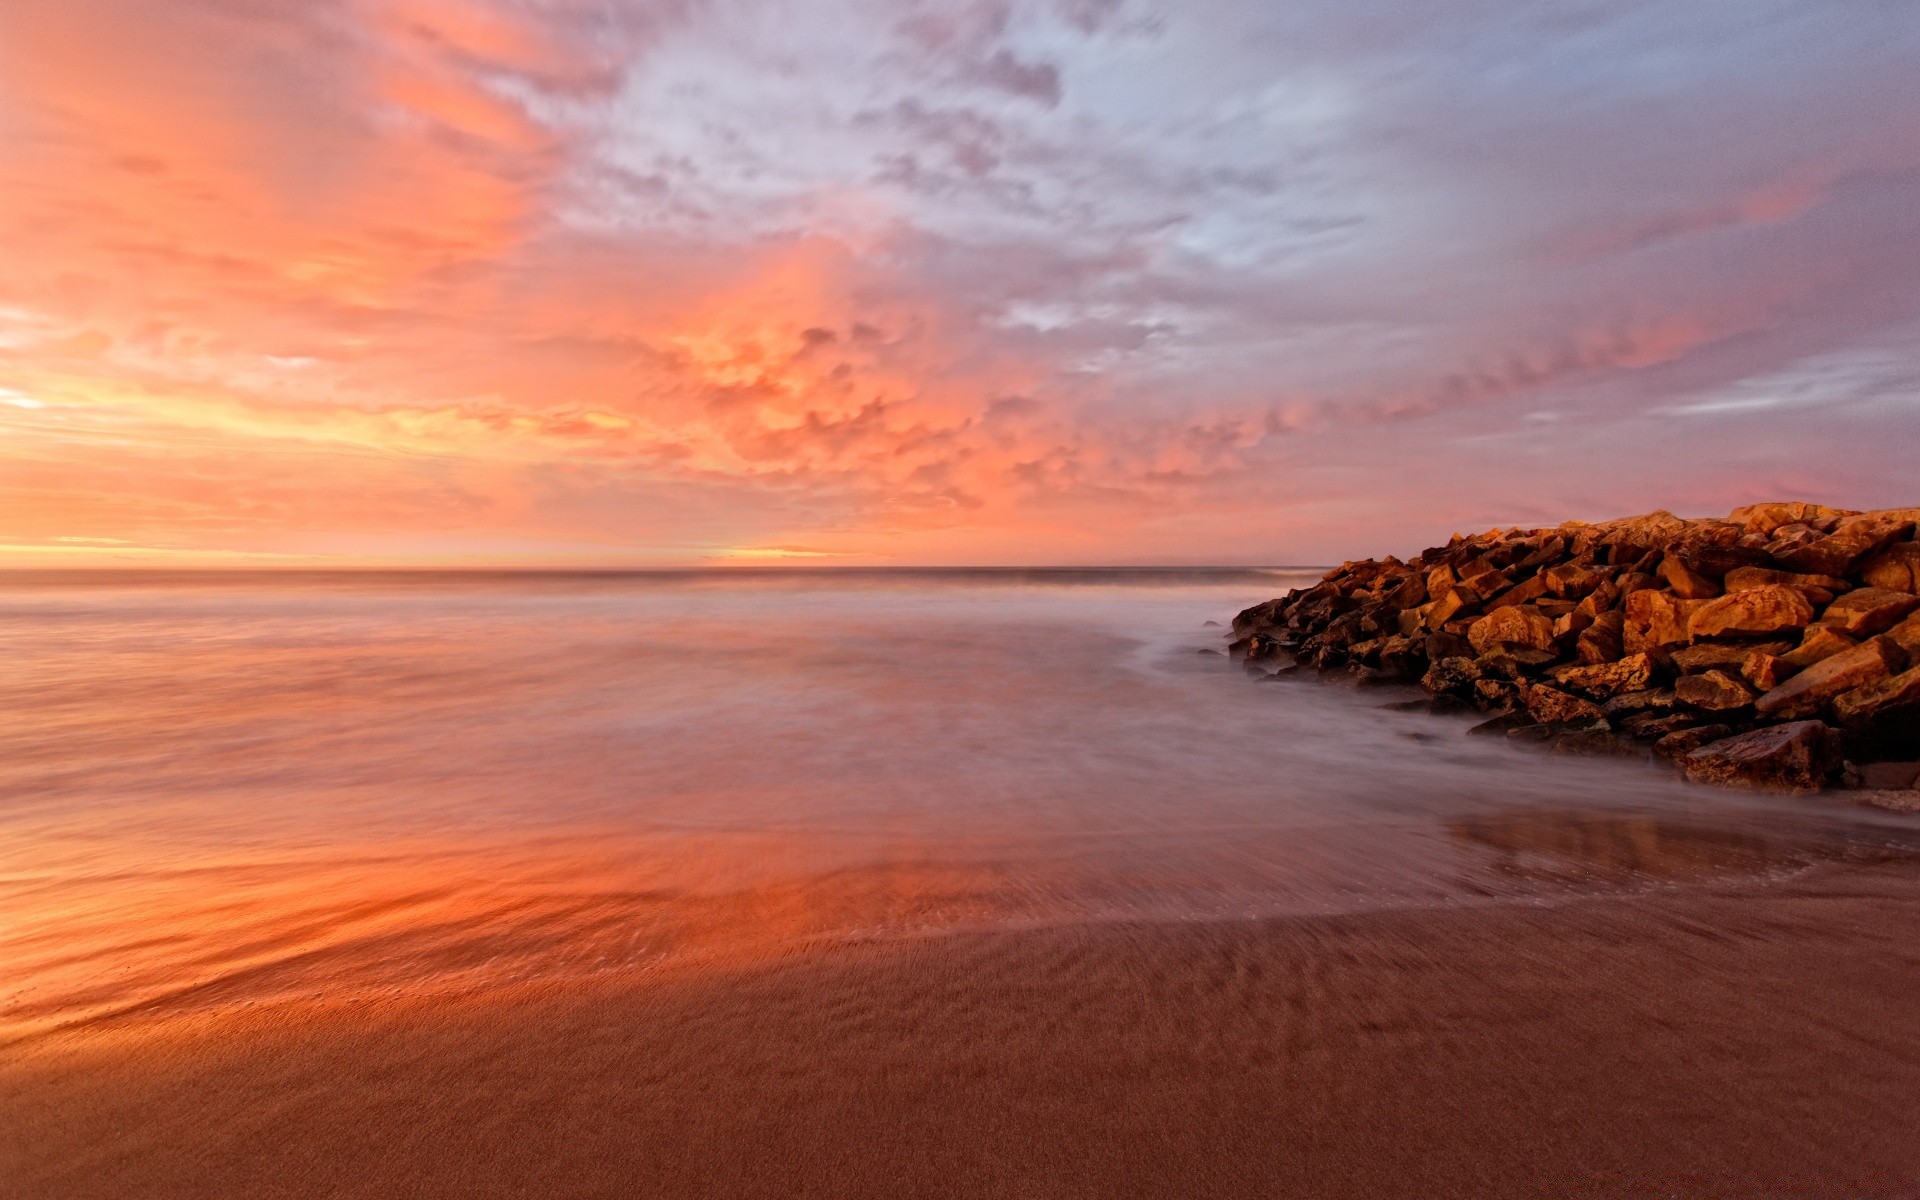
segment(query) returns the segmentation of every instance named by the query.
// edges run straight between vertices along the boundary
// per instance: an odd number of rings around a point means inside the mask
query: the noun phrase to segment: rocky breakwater
[[[1429,709],[1488,714],[1472,731],[1548,746],[1555,754],[1652,756],[1677,765],[1695,781],[1803,791],[1838,783],[1912,789],[1920,742],[1920,508],[1857,512],[1802,503],[1768,503],[1739,508],[1724,519],[1683,519],[1664,512],[1612,521],[1459,536],[1406,562],[1394,557],[1343,564],[1314,586],[1250,608],[1235,617],[1233,651],[1266,669],[1271,658],[1362,683],[1415,682],[1430,694]]]

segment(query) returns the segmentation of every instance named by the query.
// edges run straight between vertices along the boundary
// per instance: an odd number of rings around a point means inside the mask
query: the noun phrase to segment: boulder
[[[1876,637],[1851,649],[1824,659],[1802,670],[1784,683],[1761,696],[1756,703],[1757,714],[1764,719],[1789,719],[1815,715],[1840,694],[1885,678],[1905,666],[1904,655],[1896,643],[1885,637]]]
[[[1668,593],[1651,589],[1639,589],[1627,595],[1625,604],[1624,647],[1627,652],[1634,653],[1653,647],[1683,644],[1689,640],[1690,617],[1693,609],[1702,604],[1712,604],[1720,601],[1697,602],[1680,600]]]
[[[1678,712],[1663,714],[1650,712],[1632,714],[1620,722],[1620,728],[1637,738],[1658,740],[1674,732],[1696,728],[1711,722],[1711,718],[1698,712]],[[1727,725],[1718,736],[1726,736],[1735,731]]]
[[[1916,614],[1887,632],[1886,636],[1900,646],[1912,661],[1920,664],[1920,614]]]
[[[1671,657],[1676,668],[1685,673],[1694,673],[1711,669],[1738,669],[1756,651],[1771,654],[1784,654],[1792,648],[1792,642],[1770,642],[1762,643],[1742,642],[1730,643],[1705,642],[1673,650]]]
[[[1792,676],[1796,669],[1782,658],[1772,653],[1757,650],[1750,653],[1740,666],[1741,677],[1750,685],[1762,692],[1770,691]]]
[[[1603,704],[1603,713],[1610,719],[1641,713],[1665,714],[1671,712],[1678,702],[1673,690],[1662,688],[1620,693]]]
[[[1742,567],[1729,572],[1724,579],[1725,591],[1732,592],[1774,585],[1794,587],[1798,589],[1815,589],[1832,593],[1844,592],[1852,586],[1847,581],[1829,576],[1804,574],[1753,567]]]
[[[1554,636],[1553,622],[1532,606],[1518,605],[1500,608],[1475,621],[1468,632],[1468,639],[1476,651],[1483,653],[1511,644],[1544,651],[1552,646]]]
[[[1920,594],[1920,542],[1907,541],[1894,544],[1865,563],[1861,572],[1864,582],[1872,587],[1895,591]]]
[[[1502,592],[1486,605],[1489,612],[1505,607],[1530,603],[1547,594],[1547,583],[1540,575],[1535,575]]]
[[[1592,625],[1578,634],[1575,648],[1576,658],[1583,663],[1602,663],[1617,660],[1625,653],[1623,636],[1624,615],[1619,609],[1599,614]]]
[[[1743,527],[1748,532],[1770,535],[1783,526],[1829,517],[1838,518],[1855,515],[1853,511],[1800,502],[1771,502],[1736,508],[1727,520]]]
[[[1887,723],[1889,719],[1904,712],[1920,717],[1920,666],[1876,681],[1839,695],[1832,702],[1834,716],[1848,728],[1864,730]]]
[[[1446,591],[1433,601],[1426,617],[1427,629],[1440,630],[1457,617],[1467,613],[1478,603],[1477,599],[1456,585],[1450,585]]]
[[[1834,600],[1821,616],[1821,623],[1855,638],[1873,635],[1890,629],[1920,606],[1920,595],[1875,587],[1867,587],[1852,591]]]
[[[1669,762],[1678,762],[1700,746],[1721,740],[1732,735],[1733,731],[1729,726],[1715,724],[1699,726],[1668,732],[1658,737],[1652,748],[1654,756]]]
[[[1472,659],[1464,657],[1444,657],[1432,661],[1429,668],[1420,681],[1421,686],[1431,693],[1464,695],[1470,692],[1474,683],[1480,677]]]
[[[1694,782],[1800,792],[1820,789],[1826,778],[1840,767],[1842,760],[1836,732],[1818,721],[1800,721],[1747,732],[1702,745],[1686,754],[1681,761],[1687,778]]]
[[[1675,554],[1670,553],[1663,557],[1657,573],[1676,596],[1686,599],[1707,599],[1719,596],[1722,591],[1720,585],[1692,570]]]
[[[1542,724],[1560,724],[1598,722],[1604,720],[1602,710],[1592,702],[1553,688],[1538,684],[1527,687],[1523,696],[1523,705],[1535,721]]]
[[[1689,618],[1688,631],[1695,638],[1748,635],[1763,635],[1801,628],[1814,621],[1815,613],[1812,604],[1797,590],[1779,585],[1769,585],[1730,593],[1718,599],[1704,602]]]
[[[1902,523],[1871,518],[1856,518],[1842,523],[1833,533],[1800,546],[1776,553],[1776,558],[1797,571],[1833,575],[1845,575],[1856,562],[1876,554],[1898,539],[1911,535],[1914,527],[1911,522]]]
[[[1605,700],[1624,692],[1637,692],[1646,689],[1656,673],[1656,664],[1648,654],[1641,653],[1610,663],[1564,666],[1553,669],[1547,673],[1561,688],[1592,699]]]
[[[1721,670],[1711,670],[1702,674],[1682,677],[1674,685],[1675,695],[1680,702],[1696,710],[1714,713],[1726,713],[1746,708],[1754,702],[1755,696],[1741,681]]]
[[[1548,590],[1557,597],[1577,599],[1588,594],[1606,580],[1605,576],[1585,565],[1569,562],[1545,569],[1539,574]]]
[[[1825,625],[1813,625],[1806,628],[1800,646],[1779,656],[1793,670],[1800,670],[1857,645],[1856,641],[1839,634]]]

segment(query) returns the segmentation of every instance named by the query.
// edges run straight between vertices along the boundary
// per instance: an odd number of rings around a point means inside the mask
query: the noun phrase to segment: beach
[[[1906,1196],[1920,1181],[1911,1107],[1920,1079],[1912,1027],[1920,869],[1908,861],[1825,867],[1789,881],[1708,885],[1638,896],[1322,918],[1106,925],[956,934],[643,982],[540,986],[448,1004],[286,1004],[234,1016],[111,1025],[0,1056],[0,1114],[14,1194],[42,1197],[357,1196],[1595,1196]]]
[[[1913,1121],[1920,836],[1911,817],[1848,802],[1699,789],[1647,764],[1557,758],[1464,734],[1471,721],[1393,710],[1396,692],[1253,676],[1226,657],[1219,619],[1276,587],[1276,572],[777,577],[16,579],[0,599],[0,622],[33,632],[7,685],[0,879],[0,1191],[42,1200],[88,1196],[1901,1196],[1920,1186]]]

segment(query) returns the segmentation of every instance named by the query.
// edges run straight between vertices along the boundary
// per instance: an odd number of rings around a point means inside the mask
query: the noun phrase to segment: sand
[[[1911,863],[1828,864],[1784,881],[1725,882],[1606,897],[1282,920],[1124,924],[970,933],[817,952],[748,968],[626,978],[410,1004],[328,1004],[87,1026],[0,1050],[0,1195],[47,1200],[77,1197],[1335,1197],[1920,1196],[1920,872]]]

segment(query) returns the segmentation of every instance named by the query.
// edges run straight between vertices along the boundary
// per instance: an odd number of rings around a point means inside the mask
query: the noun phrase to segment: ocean
[[[1914,844],[1910,823],[1837,804],[1692,789],[1648,764],[1556,759],[1464,733],[1470,721],[1385,709],[1401,692],[1258,677],[1223,654],[1233,613],[1318,577],[1290,570],[753,570],[641,573],[10,573],[0,591],[0,1042],[131,1016],[234,1010],[276,1001],[465,994],[534,981],[763,961],[858,942],[936,937],[953,931],[1141,919],[1174,921],[1542,902],[1599,890],[1651,890],[1725,872],[1773,873]]]

